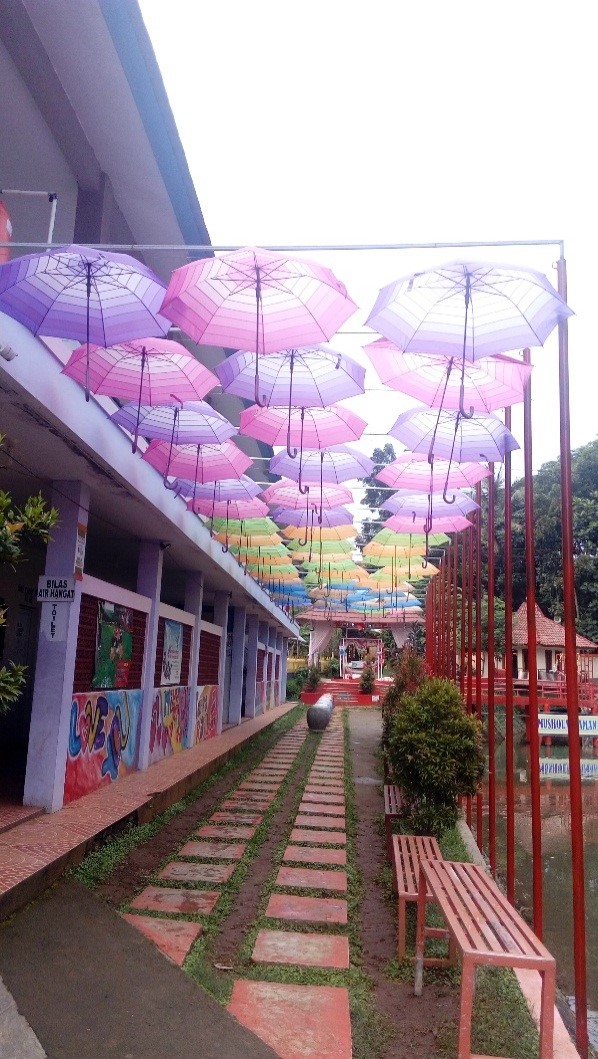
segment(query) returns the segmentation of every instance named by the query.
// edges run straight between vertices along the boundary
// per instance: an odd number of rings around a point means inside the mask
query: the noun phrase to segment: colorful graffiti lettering
[[[67,803],[134,770],[137,765],[142,694],[140,690],[117,690],[73,695],[70,716],[68,751],[65,771],[64,802]]]
[[[149,761],[154,762],[178,752],[184,748],[189,724],[189,709],[190,701],[189,688],[184,686],[155,689],[152,704],[149,751]]]
[[[219,689],[217,685],[205,685],[197,688],[197,707],[195,743],[214,737],[217,733],[218,721],[218,693]]]

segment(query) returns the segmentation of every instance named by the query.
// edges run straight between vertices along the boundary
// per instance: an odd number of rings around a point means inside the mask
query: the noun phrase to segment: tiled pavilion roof
[[[547,617],[536,603],[535,607],[536,619],[537,641],[538,646],[553,648],[565,648],[565,631],[564,626]],[[525,600],[518,609],[513,618],[513,644],[517,646],[527,646],[528,639],[527,634],[527,604]],[[576,641],[578,649],[598,650],[598,644],[577,633]]]

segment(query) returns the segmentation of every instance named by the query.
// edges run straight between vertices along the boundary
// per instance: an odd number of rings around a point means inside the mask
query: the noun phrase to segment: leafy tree
[[[11,495],[7,492],[0,490],[0,565],[5,564],[12,566],[25,560],[27,544],[36,541],[47,543],[51,529],[56,523],[59,513],[53,508],[48,509],[41,494],[29,497],[21,507],[14,505]],[[0,667],[0,714],[7,711],[18,698],[24,685],[26,667],[9,661],[7,665]],[[6,620],[6,609],[0,609],[0,625],[4,625]],[[3,440],[0,434],[0,445]]]
[[[371,665],[367,664],[363,670],[360,679],[360,693],[365,694],[372,694],[375,687],[375,676]]]
[[[361,480],[366,487],[363,504],[373,512],[379,512],[379,517],[375,519],[364,519],[361,532],[357,540],[358,547],[364,547],[379,530],[383,521],[390,516],[390,512],[384,509],[384,503],[389,494],[388,488],[384,486],[376,479],[376,475],[382,468],[395,460],[396,456],[392,443],[386,443],[383,448],[375,448],[371,456],[375,465],[371,475]]]

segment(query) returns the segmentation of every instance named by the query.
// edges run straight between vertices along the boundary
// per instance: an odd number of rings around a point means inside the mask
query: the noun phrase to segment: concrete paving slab
[[[351,1059],[352,1051],[348,991],[342,987],[309,986],[247,981],[236,981],[228,1009],[235,1017],[271,1047],[281,1059]]]
[[[190,863],[174,861],[164,867],[160,872],[157,877],[161,879],[185,882],[225,882],[230,879],[236,868],[235,864]]]
[[[344,925],[347,923],[347,901],[340,899],[289,895],[276,893],[271,895],[265,914],[269,918],[281,919],[317,923],[336,923]]]
[[[236,843],[212,842],[207,841],[191,841],[185,844],[179,852],[179,856],[192,857],[198,857],[211,860],[240,860],[246,851],[246,844]]]
[[[349,950],[348,939],[344,936],[319,933],[312,934],[289,931],[263,930],[259,931],[252,955],[252,961],[340,969],[349,968]]]
[[[279,871],[276,880],[276,885],[282,887],[302,888],[342,892],[347,892],[347,877],[346,872],[339,870],[282,866]]]
[[[295,862],[309,864],[327,864],[345,866],[347,859],[346,849],[340,848],[331,848],[288,845],[283,856],[283,861],[288,862]]]
[[[334,805],[344,804],[345,799],[343,794],[312,794],[305,792],[302,800],[306,802],[319,802]]]
[[[298,813],[310,815],[321,815],[331,817],[340,817],[345,815],[345,805],[332,805],[326,802],[316,802],[302,801],[298,808]]]
[[[295,820],[295,826],[300,827],[327,828],[339,830],[344,830],[346,821],[345,816],[325,815],[321,815],[299,812]]]
[[[248,801],[236,795],[232,796],[221,804],[221,809],[234,812],[243,812],[248,809],[265,810],[269,807],[273,799],[252,799]]]
[[[176,964],[181,967],[186,956],[202,929],[200,924],[178,920],[164,919],[134,914],[124,914],[123,918],[155,944],[159,950]]]
[[[193,889],[163,887],[159,886],[148,886],[130,902],[130,907],[141,910],[167,912],[185,914],[209,914],[213,909],[220,895],[219,891],[205,891]]]
[[[258,826],[263,818],[263,813],[243,813],[224,810],[213,813],[209,820],[209,824],[222,824]]]
[[[294,844],[299,843],[305,843],[309,845],[346,845],[346,833],[343,831],[302,829],[297,827],[292,830],[290,836],[290,842]]]
[[[231,839],[249,841],[255,833],[257,828],[239,825],[208,825],[201,826],[194,834],[199,838],[219,839],[226,840]]]
[[[46,1054],[33,1031],[24,1018],[20,1015],[14,1000],[0,979],[0,1059],[46,1059]]]

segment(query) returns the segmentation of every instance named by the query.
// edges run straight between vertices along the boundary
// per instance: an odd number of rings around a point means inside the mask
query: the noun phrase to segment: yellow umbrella
[[[355,526],[351,524],[330,528],[314,527],[313,532],[313,546],[314,548],[321,538],[322,541],[339,540],[357,537],[357,530]],[[302,540],[307,532],[306,528],[288,526],[282,528],[281,532],[287,539]]]

